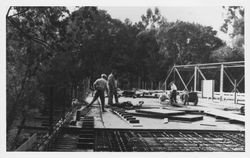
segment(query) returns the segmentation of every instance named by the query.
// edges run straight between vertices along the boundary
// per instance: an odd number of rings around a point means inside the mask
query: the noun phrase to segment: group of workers
[[[93,85],[95,92],[93,99],[87,106],[88,107],[92,105],[97,99],[99,97],[101,101],[102,108],[102,112],[104,112],[106,111],[104,107],[105,105],[105,91],[107,92],[108,96],[108,106],[112,106],[113,104],[113,97],[115,98],[115,102],[118,103],[117,88],[117,80],[115,79],[116,75],[116,71],[114,70],[113,69],[111,73],[107,78],[107,75],[106,74],[102,74],[101,77],[96,80]]]
[[[96,80],[93,85],[95,92],[94,96],[92,100],[87,106],[88,107],[92,105],[97,99],[99,97],[101,101],[102,111],[103,112],[105,112],[106,111],[104,107],[105,105],[105,91],[107,92],[108,96],[108,106],[112,106],[113,104],[113,96],[115,99],[115,103],[118,104],[117,87],[116,73],[115,69],[114,71],[113,69],[111,73],[107,78],[107,76],[106,74],[102,74],[101,77]],[[171,103],[177,103],[176,98],[177,92],[177,88],[173,81],[169,83],[169,85],[171,89],[171,95],[170,99]]]

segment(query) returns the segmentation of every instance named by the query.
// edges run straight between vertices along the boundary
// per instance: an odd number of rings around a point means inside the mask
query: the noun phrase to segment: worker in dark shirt
[[[112,70],[111,74],[108,76],[108,91],[109,89],[108,96],[108,105],[111,106],[113,105],[113,95],[115,99],[115,101],[118,105],[119,101],[118,103],[117,88],[117,82],[115,78],[116,72],[115,70]]]

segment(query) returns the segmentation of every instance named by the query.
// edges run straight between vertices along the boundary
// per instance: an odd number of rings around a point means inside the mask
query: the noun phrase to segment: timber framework
[[[203,72],[203,70],[209,70],[220,69],[220,83],[219,81],[220,89],[220,98],[223,99],[223,95],[224,91],[223,92],[224,82],[224,78],[228,79],[233,89],[232,92],[236,92],[239,93],[238,86],[241,84],[245,77],[244,70],[243,73],[237,75],[241,76],[239,80],[237,81],[232,78],[232,76],[230,76],[226,70],[226,69],[231,68],[240,68],[244,69],[245,65],[245,61],[236,61],[232,62],[228,62],[210,63],[199,64],[179,65],[174,65],[170,70],[164,82],[163,86],[165,86],[165,90],[167,90],[167,86],[170,81],[171,74],[172,75],[174,75],[174,81],[177,75],[181,82],[184,87],[184,90],[190,91],[190,90],[194,91],[198,91],[197,86],[197,78],[199,74],[201,76],[203,80],[207,80],[206,76]],[[193,72],[187,83],[184,81],[183,77],[180,73],[180,71],[189,71]],[[191,89],[187,87],[191,85],[192,89]],[[193,85],[192,82],[191,82],[193,79]]]

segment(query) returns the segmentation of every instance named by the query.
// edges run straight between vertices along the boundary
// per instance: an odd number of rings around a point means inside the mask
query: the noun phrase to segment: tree
[[[42,70],[42,68],[45,63],[53,58],[56,52],[55,50],[58,45],[58,31],[61,26],[61,20],[68,11],[63,7],[37,7],[39,8],[31,7],[10,7],[10,8],[6,16],[7,32],[7,106],[7,129],[10,129],[12,124],[16,125],[18,124],[22,126],[25,122],[27,108],[31,108],[39,105],[44,104],[44,97],[38,89],[39,85],[37,73]],[[15,149],[15,143],[17,137],[11,140],[13,143],[7,143],[7,150]],[[15,14],[9,15],[11,10]],[[20,133],[19,129],[14,135]]]
[[[171,23],[167,25],[163,25],[159,30],[157,34],[157,40],[160,46],[160,53],[165,54],[169,58],[173,59],[173,64],[181,64],[200,63],[209,62],[209,57],[212,51],[217,49],[223,45],[223,41],[216,36],[217,32],[213,28],[208,26],[204,26],[197,24],[179,21],[175,23]]]
[[[214,62],[221,62],[238,61],[242,61],[244,58],[244,50],[242,50],[238,47],[232,48],[226,45],[222,47],[212,52],[212,53],[210,57],[211,58],[210,60]]]
[[[244,60],[244,7],[242,6],[230,6],[228,7],[223,7],[226,12],[227,12],[226,17],[224,20],[224,24],[221,26],[221,30],[226,33],[229,33],[230,36],[232,41],[232,50],[227,52],[227,56],[223,56],[226,58],[222,59],[222,55],[220,56],[221,58],[220,59],[225,61]],[[226,48],[222,48],[217,51],[213,53],[216,54],[216,53],[218,54],[214,56],[218,56],[220,53],[225,54],[225,52],[223,52],[224,49],[228,49]],[[230,29],[231,27],[231,31]]]
[[[161,15],[160,11],[156,6],[153,14],[153,12],[151,8],[148,8],[146,12],[146,15],[142,15],[141,17],[142,21],[143,24],[146,29],[153,29],[157,28],[162,24],[165,22],[165,18]]]
[[[224,18],[224,23],[221,27],[221,30],[226,33],[230,33],[230,35],[232,38],[238,35],[244,36],[244,7],[242,6],[231,6],[227,7],[223,7],[227,12],[225,20]],[[227,31],[229,31],[230,25],[233,29],[231,33]]]

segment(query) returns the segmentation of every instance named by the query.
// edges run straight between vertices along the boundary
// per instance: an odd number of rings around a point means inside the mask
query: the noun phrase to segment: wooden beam
[[[224,72],[226,76],[229,80],[232,85],[233,87],[234,85],[234,84],[230,77],[224,69]]]
[[[188,91],[188,89],[180,74],[177,69],[176,67],[175,70],[177,73],[180,79],[184,86],[187,91]]]
[[[197,84],[197,66],[195,66],[194,71],[194,76],[193,74],[194,78],[194,90],[196,93],[197,89],[197,86],[196,88]]]
[[[224,66],[225,65],[221,64],[220,77],[220,100],[222,101],[224,96],[223,95],[223,85],[224,75],[223,77],[224,71]]]
[[[245,65],[233,65],[231,66],[224,66],[224,68],[228,68],[239,67],[245,67]]]
[[[201,66],[198,68],[203,69],[219,69],[221,67],[219,66],[211,66],[201,67]]]
[[[187,84],[187,86],[188,86],[193,78],[194,78],[194,73],[190,78]]]
[[[237,84],[237,88],[238,86],[242,81],[244,79],[245,75],[244,74],[238,83]]]
[[[164,82],[165,86],[165,91],[167,88],[167,81],[171,74],[174,69],[174,68],[173,66],[169,73],[167,77]]]
[[[198,66],[197,69],[199,73],[200,73],[204,80],[206,80],[206,79],[202,72],[199,68]]]
[[[176,68],[181,67],[188,67],[203,66],[213,66],[218,65],[218,66],[222,65],[222,64],[226,66],[232,64],[240,64],[238,65],[246,63],[243,61],[236,61],[234,62],[226,62],[212,63],[200,64],[196,64],[182,65],[175,65]]]

